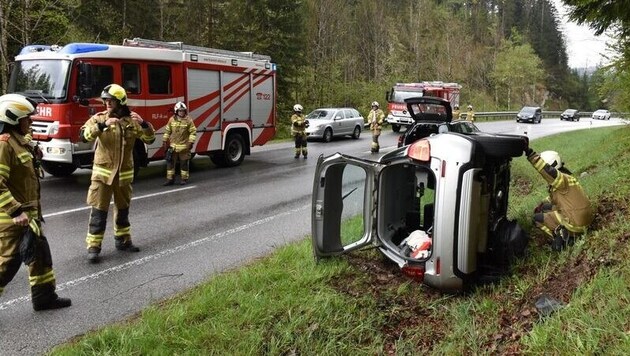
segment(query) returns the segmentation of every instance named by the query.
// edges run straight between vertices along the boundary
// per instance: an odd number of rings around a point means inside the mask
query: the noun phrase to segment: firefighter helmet
[[[4,123],[11,125],[18,125],[20,118],[26,117],[35,113],[36,109],[37,103],[31,99],[19,94],[8,94],[0,96],[0,121],[4,126]]]
[[[180,110],[182,110],[187,111],[187,107],[184,102],[180,101],[176,103],[174,107],[174,111],[176,112]]]
[[[101,94],[101,99],[115,99],[122,105],[126,105],[127,101],[127,97],[125,89],[119,85],[115,84],[110,84],[104,88]]]
[[[377,106],[375,107],[379,107],[380,106],[378,102],[377,101],[373,101],[371,104],[372,107]]]
[[[555,151],[544,151],[540,153],[540,157],[548,164],[553,167],[557,169],[563,168],[564,164],[561,159],[559,154]]]
[[[293,107],[293,111],[296,112],[302,112],[303,108],[302,105],[298,104],[295,104]]]
[[[468,105],[467,109],[468,107],[468,110],[472,110],[473,108],[473,106],[472,105]]]
[[[459,105],[455,104],[454,107],[454,109],[458,110],[459,109]]]

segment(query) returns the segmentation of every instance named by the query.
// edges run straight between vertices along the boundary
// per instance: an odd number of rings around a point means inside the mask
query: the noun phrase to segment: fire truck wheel
[[[77,167],[71,164],[55,162],[46,161],[42,161],[42,168],[48,173],[56,177],[66,177],[71,175],[75,171]]]
[[[223,152],[211,155],[210,158],[213,163],[220,167],[232,167],[240,165],[244,159],[245,154],[245,150],[244,141],[241,135],[237,133],[233,133],[228,136],[226,142]]]
[[[391,127],[392,127],[392,131],[396,133],[398,133],[400,130],[401,126],[398,124],[392,124]]]

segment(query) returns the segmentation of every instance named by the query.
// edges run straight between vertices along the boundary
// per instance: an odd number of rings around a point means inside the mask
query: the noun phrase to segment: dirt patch
[[[628,198],[622,198],[608,194],[600,198],[596,208],[594,220],[591,226],[591,230],[598,230],[607,225],[610,221],[619,217],[628,217],[630,202]]]
[[[529,195],[532,191],[533,185],[532,181],[523,177],[516,176],[518,177],[514,177],[510,185],[511,193],[520,196],[524,196]]]

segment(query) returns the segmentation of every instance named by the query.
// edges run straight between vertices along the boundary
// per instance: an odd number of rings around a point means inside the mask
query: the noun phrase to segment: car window
[[[353,114],[353,110],[349,109],[344,109],[345,116],[346,118],[350,118],[357,117]]]
[[[339,120],[344,118],[343,113],[343,112],[344,111],[340,110],[338,111],[334,114],[334,118],[335,120]]]
[[[330,113],[328,111],[324,110],[316,110],[308,114],[306,118],[310,120],[324,119],[324,118],[328,117]]]
[[[458,122],[451,124],[451,128],[450,126],[451,131],[459,133],[467,133],[478,132],[479,130],[475,125],[469,122]]]

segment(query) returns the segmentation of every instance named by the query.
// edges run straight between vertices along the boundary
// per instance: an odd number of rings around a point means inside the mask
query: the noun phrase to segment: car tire
[[[331,128],[326,128],[324,132],[322,137],[324,142],[329,143],[327,142],[331,142],[333,137],[333,133]]]
[[[359,139],[361,133],[361,129],[360,126],[356,126],[353,132],[352,137],[354,139]]]
[[[494,265],[503,266],[510,265],[515,260],[524,256],[529,242],[529,234],[515,221],[502,218],[498,223],[496,228],[488,241],[489,246],[490,259]]]
[[[481,146],[486,155],[501,158],[510,158],[522,156],[524,151],[527,147],[527,140],[524,136],[516,135],[497,134],[481,133],[483,134],[469,135],[474,140]]]

